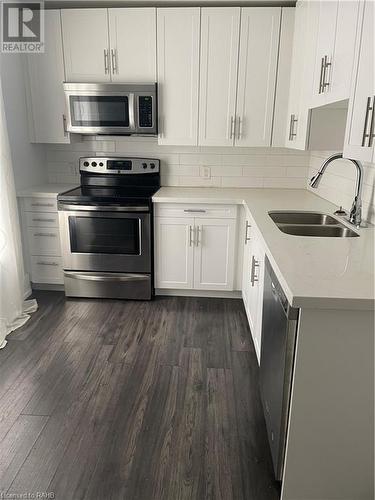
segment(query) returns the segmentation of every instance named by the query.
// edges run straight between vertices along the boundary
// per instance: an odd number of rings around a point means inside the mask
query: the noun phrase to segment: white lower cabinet
[[[30,281],[35,284],[43,284],[58,285],[63,284],[63,274],[59,230],[57,208],[56,196],[49,197],[35,197],[23,198],[21,202],[21,206],[23,237],[23,245],[26,267],[29,274]]]
[[[223,208],[222,213],[234,214],[234,218],[214,218],[209,216],[210,212],[220,212],[220,207],[209,208],[183,207],[179,208],[176,204],[176,207],[158,207],[155,219],[155,288],[210,290],[233,290],[234,280],[236,236],[236,210],[227,210]],[[169,211],[175,216],[168,216]],[[200,217],[191,217],[195,214]]]
[[[246,212],[246,221],[243,270],[242,293],[246,312],[258,360],[260,362],[262,318],[263,298],[264,265],[265,251],[261,239],[249,213],[250,212]]]
[[[193,257],[192,234],[194,223],[194,218],[156,217],[154,226],[155,230],[155,283],[157,288],[174,288],[178,289],[185,288],[193,288]]]
[[[197,218],[194,225],[195,229],[194,270],[194,289],[219,290],[233,290],[234,266],[235,234],[236,230],[236,220],[214,219],[203,219]]]

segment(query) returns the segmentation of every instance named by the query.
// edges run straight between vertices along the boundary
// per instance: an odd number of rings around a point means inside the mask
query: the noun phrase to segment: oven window
[[[127,96],[70,96],[71,120],[73,126],[109,127],[129,127],[129,105]]]
[[[114,254],[133,255],[140,255],[140,220],[131,218],[82,217],[78,216],[69,216],[69,223],[71,252],[78,253]]]

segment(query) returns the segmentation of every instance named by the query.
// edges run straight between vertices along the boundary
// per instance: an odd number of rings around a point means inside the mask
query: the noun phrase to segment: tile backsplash
[[[322,163],[332,152],[328,151],[310,152],[299,151],[283,148],[253,148],[165,146],[158,146],[156,138],[122,138],[88,137],[82,141],[66,145],[50,145],[46,147],[47,166],[49,183],[79,183],[78,160],[80,156],[103,156],[107,155],[120,156],[153,157],[161,159],[161,180],[163,186],[232,187],[309,188],[307,182],[320,167]],[[332,163],[325,172],[318,189],[312,191],[322,197],[349,210],[353,199],[356,172],[351,162],[340,160]],[[364,218],[375,224],[375,164],[364,164],[363,209]]]
[[[161,159],[161,180],[163,186],[243,187],[270,187],[305,188],[309,164],[309,153],[280,148],[183,147],[159,146],[155,138],[108,138],[87,138],[83,142],[66,145],[52,145],[47,147],[47,155],[48,177],[50,182],[75,182],[79,181],[78,166],[79,156],[100,155],[134,156],[139,157],[153,157]]]
[[[355,166],[349,161],[340,159],[333,162],[328,166],[317,189],[313,189],[308,186],[308,189],[322,197],[338,205],[342,205],[346,210],[350,210],[353,200],[355,190],[356,172]],[[364,170],[364,176],[362,196],[363,208],[363,219],[375,224],[375,164],[369,163],[363,164]],[[309,180],[319,169],[324,160],[335,152],[327,151],[320,151],[318,152],[311,152],[308,173]]]

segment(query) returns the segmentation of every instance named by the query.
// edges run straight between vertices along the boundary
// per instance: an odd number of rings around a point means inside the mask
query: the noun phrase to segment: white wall
[[[0,54],[0,70],[7,122],[7,126],[10,143],[16,188],[22,188],[43,183],[47,180],[47,171],[45,165],[45,146],[41,145],[34,145],[29,143],[26,101],[22,62],[22,56],[15,54]]]
[[[52,145],[47,147],[47,163],[49,182],[78,182],[78,160],[79,156],[96,155],[115,155],[161,158],[162,186],[250,187],[272,187],[305,188],[310,154],[281,148],[183,147],[158,146],[156,138],[128,138],[124,137],[106,139],[101,138],[93,139],[87,139],[83,142],[70,145]],[[209,166],[211,175],[209,179],[202,177],[204,166]]]
[[[355,189],[356,169],[354,165],[349,161],[340,159],[333,162],[328,166],[317,189],[313,189],[308,186],[308,189],[322,197],[338,205],[342,205],[345,209],[349,211],[353,201]],[[364,168],[363,201],[363,219],[368,220],[375,225],[375,164],[365,163]],[[308,180],[318,171],[324,160],[335,152],[329,151],[324,152],[320,151],[311,153],[308,174]]]

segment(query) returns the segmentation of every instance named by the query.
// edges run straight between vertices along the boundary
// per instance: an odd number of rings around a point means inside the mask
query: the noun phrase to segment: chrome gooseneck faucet
[[[362,191],[363,175],[363,166],[359,161],[352,159],[347,158],[356,166],[357,176],[356,181],[355,195],[349,216],[349,222],[354,225],[358,227],[360,226],[362,219],[362,202],[361,195]],[[342,153],[336,153],[327,158],[322,165],[319,171],[310,179],[309,185],[313,188],[317,188],[324,173],[328,165],[333,161],[337,159],[342,159],[343,157]]]

